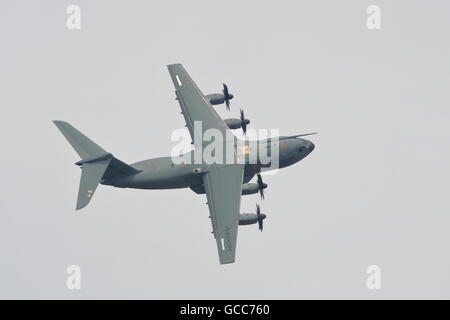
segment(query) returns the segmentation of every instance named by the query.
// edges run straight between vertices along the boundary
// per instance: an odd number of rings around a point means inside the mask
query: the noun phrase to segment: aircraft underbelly
[[[132,165],[141,172],[133,176],[106,181],[103,183],[118,187],[142,189],[167,189],[186,188],[192,185],[202,183],[202,179],[201,174],[194,172],[196,165],[180,164],[174,164],[170,157],[165,157],[146,160]]]
[[[134,181],[131,182],[129,187],[133,188],[152,189],[167,189],[186,188],[197,182],[198,179],[199,183],[202,179],[201,175],[195,173],[191,170],[187,170],[184,168],[172,168],[172,169],[156,172],[144,172],[139,178],[139,175],[135,177]]]

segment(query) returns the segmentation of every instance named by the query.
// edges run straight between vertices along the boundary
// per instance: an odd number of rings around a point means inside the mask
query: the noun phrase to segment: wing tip
[[[170,69],[174,67],[182,66],[182,64],[180,63],[175,63],[173,64],[169,64],[168,63],[167,68]]]
[[[52,120],[53,123],[57,126],[65,124],[69,124],[65,121],[61,120]]]
[[[223,251],[219,251],[219,260],[221,265],[227,264],[231,264],[235,262],[235,254],[234,250],[233,252],[226,253]]]

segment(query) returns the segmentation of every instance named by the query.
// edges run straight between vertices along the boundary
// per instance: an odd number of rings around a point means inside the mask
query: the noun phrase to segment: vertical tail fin
[[[138,174],[141,171],[119,160],[92,141],[68,123],[63,121],[53,121],[58,128],[82,159],[75,164],[83,167],[82,171],[77,202],[76,209],[78,210],[86,206],[90,201],[98,185],[102,179],[111,179]]]
[[[75,164],[82,166],[82,170],[78,196],[76,207],[76,211],[86,206],[90,201],[102,177],[105,173],[113,158],[111,154],[107,152],[84,135],[68,123],[63,121],[53,121],[58,128],[79,155],[83,159]]]

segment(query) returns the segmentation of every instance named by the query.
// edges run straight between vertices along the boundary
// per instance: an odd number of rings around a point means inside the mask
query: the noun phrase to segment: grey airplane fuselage
[[[138,174],[117,179],[101,180],[102,184],[123,188],[148,189],[164,189],[191,188],[198,193],[204,193],[203,184],[203,180],[201,170],[201,164],[186,164],[182,163],[178,164],[174,163],[173,158],[169,156],[145,160],[130,165],[140,171]],[[279,164],[276,168],[263,165],[258,158],[257,164],[252,164],[246,159],[243,181],[243,183],[249,182],[255,174],[265,170],[270,170],[287,167],[301,160],[314,150],[314,144],[307,140],[299,138],[289,138],[282,140],[276,140],[273,146],[279,149]],[[259,144],[259,148],[270,148],[270,139]]]

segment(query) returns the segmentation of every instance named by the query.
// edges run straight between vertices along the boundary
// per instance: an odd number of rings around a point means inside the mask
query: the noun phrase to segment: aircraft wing
[[[229,137],[234,137],[225,122],[220,117],[189,75],[181,64],[168,65],[168,69],[175,87],[177,99],[179,103],[194,145],[198,147],[201,142],[201,138],[206,130],[214,128],[221,131],[222,135],[225,139]],[[202,128],[193,126],[196,121],[200,122]],[[195,138],[194,131],[197,128],[197,139]],[[230,133],[227,135],[227,131]]]
[[[203,158],[203,179],[209,208],[213,231],[217,244],[220,262],[222,264],[235,262],[235,257],[240,206],[244,169],[244,165],[235,160],[242,155],[236,153],[236,138],[225,123],[216,112],[181,64],[168,65],[168,69],[175,87],[177,99],[179,103],[193,142],[196,148],[203,147],[209,143],[202,141],[203,134],[209,129],[219,130],[222,134],[224,151],[233,150],[233,164],[206,164]],[[197,125],[201,123],[201,128]]]
[[[221,264],[232,263],[235,261],[235,257],[240,206],[244,168],[244,165],[239,164],[229,165],[216,165],[210,166],[203,177],[214,235],[216,240],[220,262]]]

